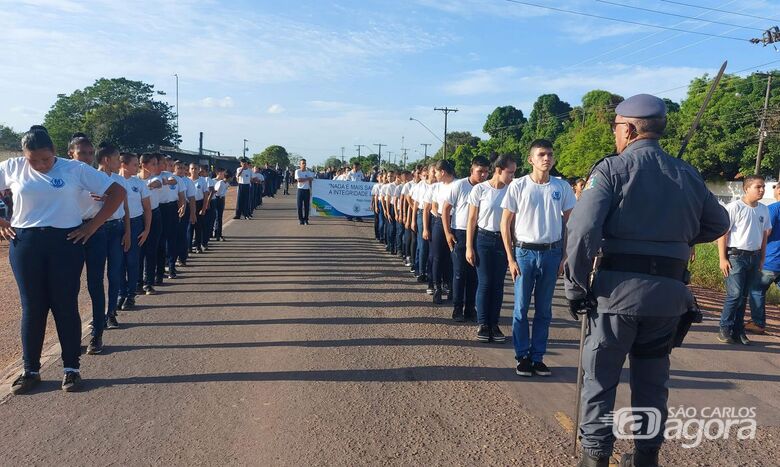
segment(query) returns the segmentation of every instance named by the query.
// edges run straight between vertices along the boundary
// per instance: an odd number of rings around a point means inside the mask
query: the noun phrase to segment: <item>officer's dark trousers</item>
[[[612,454],[614,441],[613,424],[602,420],[614,409],[616,392],[625,358],[629,354],[630,368],[631,406],[655,409],[660,417],[656,420],[661,428],[658,435],[650,439],[634,439],[635,445],[640,450],[652,450],[660,447],[664,439],[663,434],[667,416],[668,390],[666,386],[669,376],[669,351],[661,352],[662,356],[647,358],[633,357],[632,346],[636,351],[647,350],[670,341],[676,330],[679,317],[644,317],[599,313],[589,319],[589,331],[584,342],[583,361],[584,376],[582,394],[582,422],[579,429],[583,448],[595,456],[608,456]]]
[[[160,280],[164,277],[166,263],[173,272],[175,268],[176,242],[176,232],[178,221],[178,202],[172,202],[160,204],[161,224],[161,236],[158,245],[158,252],[156,268],[156,279]]]
[[[139,283],[145,286],[154,286],[157,261],[157,252],[162,230],[162,224],[160,208],[152,209],[152,220],[149,234],[145,242],[142,246],[141,251],[139,273]]]
[[[187,261],[191,245],[190,230],[191,226],[190,221],[190,206],[188,200],[185,205],[185,209],[184,216],[179,219],[177,227],[177,248],[178,252],[177,256],[180,261]]]
[[[310,201],[311,189],[297,189],[297,203],[298,215],[299,221],[304,222],[308,222],[309,218],[310,206]]]
[[[124,252],[121,268],[120,281],[119,297],[126,298],[134,298],[136,295],[136,289],[138,282],[140,267],[141,246],[138,245],[138,238],[144,229],[144,219],[142,215],[130,219],[130,225],[131,245],[128,251]],[[114,312],[111,316],[115,315],[116,311],[114,308]]]
[[[85,260],[87,276],[87,284],[92,306],[92,336],[102,336],[105,325],[106,313],[110,316],[115,316],[121,282],[122,266],[124,254],[121,243],[124,232],[123,221],[118,219],[104,223],[90,238],[85,245]],[[104,277],[108,279],[108,296],[106,299],[106,290],[104,286]]]
[[[239,217],[243,216],[246,217],[250,216],[249,206],[250,202],[250,184],[238,184],[237,205],[236,203],[235,217]]]
[[[452,290],[454,308],[460,310],[471,310],[475,310],[475,300],[477,284],[477,276],[476,269],[466,261],[466,231],[454,229],[453,233],[456,238],[456,244],[451,254],[453,271],[452,276],[453,286]]]
[[[503,303],[504,285],[508,263],[501,235],[497,232],[490,232],[479,229],[477,233],[475,242],[477,261],[477,277],[476,306],[478,323],[493,326],[498,325],[501,307]]]
[[[53,315],[62,351],[62,361],[65,368],[79,368],[81,332],[81,322],[78,307],[78,297],[81,275],[84,263],[84,246],[67,240],[66,236],[75,229],[43,228],[15,228],[16,236],[10,243],[9,255],[10,263],[18,288],[22,307],[21,338],[25,371],[39,372],[41,366],[40,361],[49,309]]]
[[[434,287],[441,287],[445,284],[449,284],[451,280],[452,268],[451,253],[448,246],[445,235],[441,217],[434,217],[432,232],[431,249],[432,265],[431,269],[433,277],[433,283]]]
[[[190,244],[192,248],[202,249],[203,245],[203,234],[205,227],[205,215],[201,214],[202,209],[203,205],[203,200],[196,200],[196,222],[191,228],[191,232],[190,234],[191,240]]]
[[[224,215],[225,201],[224,197],[215,197],[213,200],[213,204],[215,211],[214,238],[218,239],[222,238],[223,216]]]

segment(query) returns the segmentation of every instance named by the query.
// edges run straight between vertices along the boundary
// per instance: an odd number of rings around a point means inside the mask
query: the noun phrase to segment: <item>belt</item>
[[[760,250],[753,250],[755,251],[746,250],[735,248],[729,248],[727,249],[727,253],[728,255],[737,256],[752,256],[760,254]]]
[[[177,202],[175,199],[174,201],[164,202],[165,203],[160,203],[160,205],[167,205],[177,203]]]
[[[634,254],[614,254],[605,256],[601,260],[599,269],[603,270],[634,273],[665,277],[681,281],[686,284],[690,282],[690,274],[687,269],[687,262],[676,258]]]
[[[499,237],[501,237],[501,232],[499,231],[490,231],[482,228],[478,228],[478,233],[498,238]]]
[[[108,220],[103,223],[103,225],[111,225],[115,223],[119,223],[123,221],[123,219],[114,219],[112,220]],[[89,222],[94,218],[88,218],[90,219],[85,219],[81,222],[85,223]]]
[[[535,243],[521,242],[517,242],[515,246],[518,248],[537,251],[543,251],[550,250],[562,247],[562,240],[551,243]]]

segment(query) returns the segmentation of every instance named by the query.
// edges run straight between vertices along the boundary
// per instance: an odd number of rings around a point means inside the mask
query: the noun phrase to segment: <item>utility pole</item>
[[[174,74],[175,78],[176,86],[176,131],[178,136],[181,137],[179,123],[179,79],[178,74]]]
[[[448,115],[451,112],[457,112],[459,109],[453,109],[446,107],[442,108],[434,108],[435,111],[443,111],[445,119],[444,128],[443,152],[443,159],[447,160],[447,137]]]
[[[381,166],[381,149],[383,146],[387,146],[386,144],[376,143],[373,145],[378,147],[378,155],[379,157],[378,166],[382,167]]]
[[[361,148],[364,147],[369,147],[366,145],[359,144],[354,146],[357,148],[358,157],[361,157]]]
[[[392,151],[388,151],[387,154],[388,154],[387,158],[387,162],[390,164],[392,164],[392,157],[393,153]]]
[[[247,149],[248,151],[247,144],[248,140],[247,139],[243,139],[243,157],[246,157]]]
[[[405,169],[406,169],[407,156],[407,153],[409,149],[404,147],[400,147],[401,151],[403,151],[402,164],[402,168]]]
[[[759,137],[755,169],[755,174],[759,174],[762,156],[764,141],[767,132],[766,129],[766,120],[771,88],[772,75],[769,73],[767,81],[766,95],[760,122]]]
[[[344,164],[345,160],[344,154],[345,150],[345,147],[342,146],[341,149],[341,156],[342,164]]]
[[[424,148],[424,162],[427,162],[427,147],[432,145],[429,143],[421,143],[421,147],[422,145]]]

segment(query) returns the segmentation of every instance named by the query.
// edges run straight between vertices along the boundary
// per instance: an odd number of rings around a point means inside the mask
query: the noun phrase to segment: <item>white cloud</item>
[[[517,78],[519,71],[516,67],[509,66],[490,69],[480,69],[467,72],[463,77],[444,86],[444,91],[454,95],[464,96],[475,95],[480,95],[503,92],[513,79]]]
[[[186,102],[182,104],[182,107],[195,107],[212,109],[215,108],[230,108],[234,107],[234,102],[231,97],[227,96],[228,97],[221,98],[207,97],[194,102]]]
[[[272,114],[279,114],[283,113],[286,109],[282,106],[279,104],[273,104],[267,109],[267,113]]]

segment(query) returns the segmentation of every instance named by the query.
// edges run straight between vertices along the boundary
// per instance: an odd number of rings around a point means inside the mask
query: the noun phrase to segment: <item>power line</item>
[[[780,22],[780,20],[759,16],[742,13],[739,13],[721,9],[702,6],[700,5],[692,4],[671,0],[660,0],[667,3],[680,5],[695,8],[724,13],[740,16],[753,18],[766,20],[774,22]]]
[[[647,27],[669,30],[687,33],[734,40],[744,42],[749,42],[749,39],[740,38],[732,36],[720,35],[665,26],[663,26],[616,18],[564,9],[542,5],[516,0],[506,0],[507,2],[540,8],[564,13],[577,15],[618,22],[625,24],[632,24]]]
[[[650,12],[670,16],[703,22],[728,26],[745,29],[750,29],[763,31],[763,29],[752,27],[717,21],[712,20],[708,20],[690,16],[657,10],[631,5],[623,4],[606,0],[596,0],[597,2],[631,9]]]

